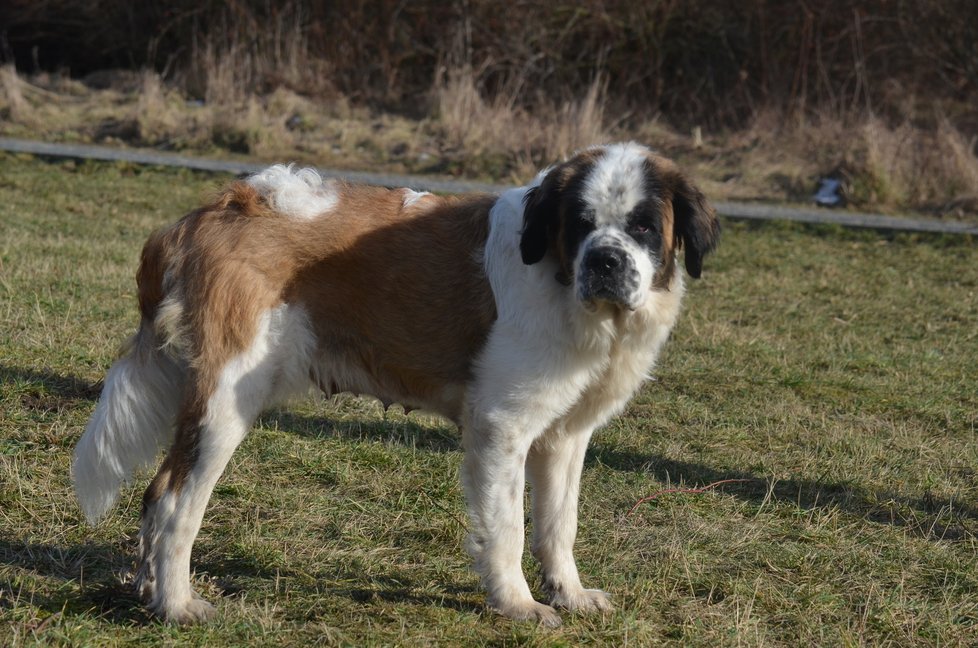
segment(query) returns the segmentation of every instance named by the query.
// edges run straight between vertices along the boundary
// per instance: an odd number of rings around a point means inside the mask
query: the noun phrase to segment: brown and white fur
[[[593,431],[621,409],[647,376],[678,315],[685,284],[675,256],[684,248],[686,272],[698,278],[703,255],[715,247],[719,234],[718,220],[700,192],[667,160],[634,143],[592,147],[541,173],[530,185],[501,194],[450,197],[324,181],[313,170],[277,166],[228,187],[218,199],[149,238],[137,273],[141,326],[106,376],[104,391],[75,452],[73,472],[77,495],[87,519],[94,522],[107,513],[136,468],[152,463],[160,447],[170,448],[143,498],[137,588],[154,614],[177,623],[209,618],[214,608],[190,589],[190,553],[215,483],[260,412],[314,386],[327,394],[352,391],[440,413],[460,425],[465,450],[462,477],[470,518],[469,550],[493,608],[513,619],[535,619],[551,627],[561,620],[552,606],[583,611],[610,609],[607,593],[582,586],[573,555],[580,479],[586,447]],[[540,560],[547,604],[535,601],[522,571],[524,479],[531,483],[534,555]]]

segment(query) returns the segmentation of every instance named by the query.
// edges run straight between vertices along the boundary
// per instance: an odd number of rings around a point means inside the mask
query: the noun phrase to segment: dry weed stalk
[[[541,125],[542,149],[544,157],[555,159],[566,156],[581,147],[608,140],[609,136],[605,110],[607,95],[607,86],[599,76],[593,80],[582,99],[564,101],[559,108],[544,109],[543,115],[538,115],[537,121]]]
[[[9,120],[20,123],[28,119],[32,111],[22,92],[21,81],[13,64],[0,65],[0,102],[0,108],[6,108]]]
[[[150,70],[144,70],[141,77],[138,98],[136,103],[134,119],[138,127],[139,136],[142,141],[150,143],[157,143],[174,137],[180,129],[185,129],[188,125],[175,110],[159,75]]]

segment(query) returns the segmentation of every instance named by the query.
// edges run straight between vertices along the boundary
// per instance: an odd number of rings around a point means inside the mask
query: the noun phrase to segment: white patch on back
[[[419,192],[411,189],[404,189],[403,206],[404,208],[408,208],[426,197],[432,195],[430,192],[424,191]]]
[[[644,147],[631,143],[601,147],[604,153],[591,170],[586,181],[583,196],[585,204],[594,210],[595,225],[599,228],[605,226],[622,226],[628,213],[641,201],[645,198],[644,187],[645,173],[644,168],[648,152]]]
[[[339,199],[334,182],[324,181],[316,170],[309,168],[293,169],[293,164],[272,166],[248,178],[246,182],[263,195],[274,209],[288,216],[303,220],[309,220],[329,211],[335,207]]]

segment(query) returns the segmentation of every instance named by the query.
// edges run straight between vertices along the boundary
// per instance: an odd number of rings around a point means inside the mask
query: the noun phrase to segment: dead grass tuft
[[[599,76],[591,83],[583,97],[578,100],[566,100],[557,105],[547,105],[537,120],[540,130],[542,160],[537,160],[538,164],[568,155],[581,147],[608,140],[610,130],[605,111],[607,86]]]
[[[911,210],[959,216],[974,212],[974,203],[978,193],[978,161],[975,138],[969,139],[946,119],[941,119],[933,126],[923,126],[907,120],[893,124],[875,115],[841,118],[826,113],[809,119],[786,118],[776,111],[760,111],[748,129],[727,135],[720,143],[715,139],[704,152],[720,158],[699,165],[705,175],[726,181],[718,190],[733,198],[750,199],[779,197],[783,201],[804,202],[809,200],[820,178],[833,177],[842,180],[846,199],[858,209],[885,211]]]
[[[4,117],[13,121],[23,121],[30,111],[21,89],[21,83],[15,68],[12,64],[0,66],[0,111],[6,113]]]
[[[970,142],[946,120],[941,120],[935,129],[924,129],[908,122],[892,126],[872,115],[843,133],[847,146],[842,147],[839,173],[848,183],[848,195],[854,204],[893,209],[908,204],[931,210],[946,211],[949,205],[968,196],[978,196],[978,159],[975,155],[975,141]]]
[[[191,92],[203,98],[207,104],[224,106],[245,104],[254,94],[264,94],[277,87],[300,89],[305,93],[323,97],[332,95],[328,63],[320,57],[314,56],[310,50],[308,34],[304,28],[301,7],[296,3],[286,3],[281,11],[274,12],[270,24],[257,25],[255,15],[238,15],[223,18],[229,28],[199,35],[194,41],[192,60],[199,62],[193,69],[186,72],[184,82]]]
[[[785,113],[774,108],[758,109],[748,127],[723,133],[697,127],[680,134],[663,119],[628,114],[609,108],[608,83],[598,75],[581,95],[548,96],[541,93],[530,99],[529,79],[516,76],[488,90],[490,75],[469,65],[442,66],[428,94],[429,112],[411,117],[368,109],[339,94],[309,96],[295,91],[284,81],[315,70],[298,70],[301,51],[294,38],[260,63],[234,44],[204,45],[202,72],[206,99],[195,99],[151,70],[96,89],[47,73],[25,78],[8,65],[0,74],[0,133],[54,140],[125,142],[220,156],[229,152],[272,161],[286,160],[355,170],[364,169],[477,177],[506,182],[526,182],[538,169],[581,148],[601,141],[637,139],[669,155],[694,174],[713,198],[809,203],[821,177],[834,176],[843,180],[848,203],[859,209],[889,212],[912,211],[969,218],[978,213],[978,138],[968,136],[948,118],[927,119],[912,111],[887,119],[873,114]],[[263,75],[273,85],[261,95],[243,92],[254,75]]]
[[[141,76],[140,88],[133,118],[136,124],[140,140],[148,144],[155,145],[175,138],[179,138],[181,134],[193,129],[193,120],[185,120],[181,106],[183,99],[175,92],[166,88],[159,75],[150,70],[144,70]]]
[[[469,65],[442,70],[433,85],[435,127],[449,147],[466,153],[468,157],[501,160],[512,173],[524,177],[542,165],[566,156],[579,148],[609,139],[609,131],[604,109],[607,86],[598,78],[588,88],[583,97],[541,101],[533,111],[526,109],[521,95],[525,92],[524,84],[518,80],[508,83],[504,89],[487,98],[479,88],[479,76]]]

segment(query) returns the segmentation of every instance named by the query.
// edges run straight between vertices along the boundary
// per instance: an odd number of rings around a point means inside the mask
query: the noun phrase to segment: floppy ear
[[[542,260],[547,251],[552,234],[552,230],[556,225],[558,218],[558,198],[550,173],[542,184],[527,191],[524,200],[524,221],[520,244],[520,249],[523,262],[528,265],[534,264]]]
[[[693,278],[700,278],[702,270],[702,260],[705,255],[715,249],[719,241],[720,231],[720,224],[715,212],[700,190],[684,178],[680,178],[674,191],[673,202],[676,234],[680,239],[684,248],[685,266],[689,275]]]

